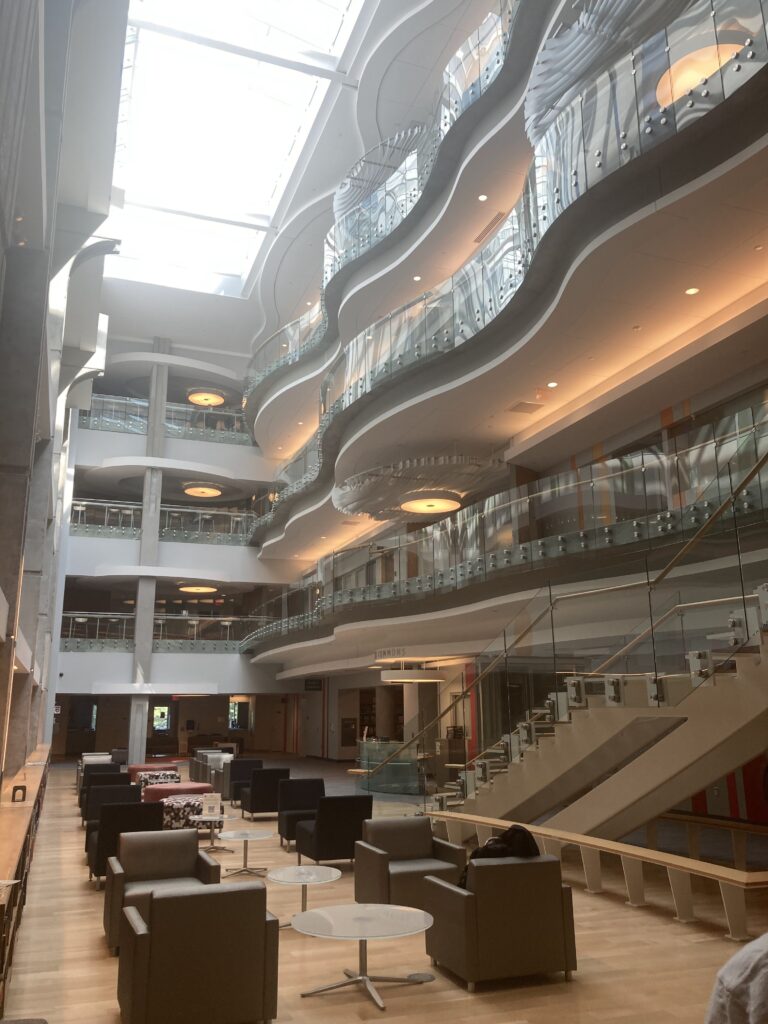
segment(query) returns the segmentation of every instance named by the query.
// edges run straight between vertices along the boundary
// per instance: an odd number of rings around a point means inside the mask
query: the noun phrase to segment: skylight
[[[111,214],[98,234],[121,239],[120,256],[107,261],[108,276],[239,296],[246,276],[271,227],[279,203],[330,83],[345,78],[338,64],[364,0],[154,0],[131,0],[125,56]]]

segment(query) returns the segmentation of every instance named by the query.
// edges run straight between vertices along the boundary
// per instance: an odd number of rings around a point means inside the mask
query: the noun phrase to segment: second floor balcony
[[[153,653],[237,653],[244,638],[265,624],[262,616],[195,616],[183,615],[155,615],[153,622]],[[135,615],[131,613],[98,612],[64,612],[62,619],[60,650],[67,652],[92,653],[110,651],[130,652],[134,650],[135,638]]]
[[[167,541],[211,544],[246,545],[256,516],[244,510],[221,510],[169,505],[160,505],[159,539]],[[90,500],[74,500],[72,506],[70,529],[71,535],[114,538],[139,538],[142,530],[142,504],[137,502]]]
[[[252,445],[252,441],[241,411],[230,411],[217,408],[207,409],[179,403],[166,403],[165,434],[169,437],[228,444]],[[149,404],[147,400],[118,396],[94,395],[90,410],[80,410],[79,425],[85,429],[137,434],[147,434]]]

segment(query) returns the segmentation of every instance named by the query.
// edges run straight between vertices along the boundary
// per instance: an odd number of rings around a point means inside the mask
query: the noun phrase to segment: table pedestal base
[[[268,871],[268,867],[250,867],[248,864],[248,854],[249,840],[244,840],[243,861],[242,867],[238,868],[227,868],[226,873],[233,876],[241,874],[262,876]]]
[[[209,845],[203,848],[204,852],[212,852],[216,851],[223,852],[234,852],[234,850],[218,844],[216,842],[215,823],[211,821],[209,835]]]
[[[381,1010],[385,1010],[385,1005],[373,982],[384,982],[413,985],[426,983],[434,980],[434,975],[427,973],[413,973],[407,976],[383,976],[369,975],[367,965],[367,940],[359,940],[359,967],[357,972],[345,968],[346,980],[318,987],[307,992],[301,993],[302,997],[320,994],[354,985],[360,985],[372,1000]]]

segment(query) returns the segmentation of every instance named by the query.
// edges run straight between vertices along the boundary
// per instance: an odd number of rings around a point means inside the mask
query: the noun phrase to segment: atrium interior
[[[408,1020],[486,1015],[490,1021],[725,1024],[722,966],[768,927],[768,0],[14,0],[0,4],[0,715],[0,1019],[31,1024],[367,1020],[386,1010]],[[514,824],[527,829],[528,852],[499,853]],[[320,938],[358,940],[358,970],[345,945]]]

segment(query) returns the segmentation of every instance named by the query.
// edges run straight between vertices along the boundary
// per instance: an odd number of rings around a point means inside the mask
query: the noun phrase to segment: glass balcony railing
[[[238,653],[241,640],[264,622],[262,616],[195,616],[183,615],[156,615],[153,624],[153,652]],[[135,614],[111,613],[65,612],[62,617],[61,650],[75,652],[130,651],[134,649]]]
[[[253,525],[254,517],[252,513],[241,511],[227,511],[162,505],[160,511],[160,540],[212,544],[243,545],[248,544]]]
[[[730,484],[725,469],[736,448],[757,458],[768,449],[768,407],[759,403],[672,441],[669,452],[654,448],[602,461],[496,494],[421,529],[375,541],[365,546],[336,552],[319,561],[315,573],[287,595],[287,616],[280,609],[281,597],[260,609],[269,620],[243,643],[246,650],[277,637],[309,629],[346,606],[385,601],[414,601],[505,575],[547,571],[556,561],[624,548],[628,552],[661,548],[692,536],[711,515]],[[740,494],[732,515],[743,518],[761,513],[768,502],[768,475],[763,473]]]
[[[221,443],[252,445],[252,440],[246,426],[242,412],[214,409],[202,409],[186,404],[166,403],[165,436]],[[93,395],[90,410],[80,410],[79,425],[86,429],[112,431],[122,433],[147,434],[148,401],[117,396]]]
[[[431,173],[442,141],[462,114],[486,92],[502,69],[520,0],[497,0],[495,7],[458,50],[445,69],[432,117],[425,124],[401,133],[378,146],[355,165],[337,190],[335,206],[343,210],[324,240],[323,288],[343,267],[364,255],[395,230],[410,213],[420,198]],[[245,388],[245,398],[267,377],[280,368],[290,365],[330,340],[327,336],[328,320],[323,297],[308,313],[284,327],[266,341],[253,358]]]
[[[200,653],[239,653],[241,639],[265,623],[263,617],[196,617],[180,615],[156,616],[154,621],[153,644],[153,652],[175,653],[193,652]]]
[[[62,616],[60,647],[61,651],[76,652],[124,651],[132,651],[134,647],[134,634],[135,618],[133,614],[111,613],[64,612]]]
[[[385,801],[396,801],[400,811],[422,812],[461,806],[467,798],[480,796],[498,774],[513,769],[545,737],[556,743],[558,732],[586,708],[636,708],[685,707],[699,688],[730,684],[738,670],[738,655],[757,652],[768,625],[768,516],[752,502],[765,481],[768,444],[756,461],[752,437],[739,440],[715,477],[699,496],[699,506],[712,509],[709,520],[700,515],[697,530],[673,557],[662,551],[644,553],[628,563],[623,583],[560,593],[544,585],[485,650],[457,668],[436,666],[437,696],[420,717],[404,724],[403,742],[361,741],[356,772],[360,788]],[[702,566],[710,560],[711,569],[702,580]]]
[[[302,471],[294,473],[290,462],[285,473],[297,482],[282,491],[256,523],[257,532],[269,527],[289,500],[309,489],[319,477],[323,461],[324,436],[332,419],[374,391],[419,366],[475,339],[510,303],[522,285],[538,247],[554,221],[579,198],[617,170],[699,121],[754,75],[768,60],[765,16],[758,0],[700,0],[687,12],[595,78],[593,84],[567,103],[535,146],[533,161],[520,199],[491,240],[472,259],[444,283],[361,331],[339,354],[320,385],[319,431],[295,457]],[[700,52],[724,56],[715,60],[706,79],[683,91],[680,86],[683,54]],[[661,104],[667,93],[669,106]]]
[[[77,536],[105,537],[114,538],[137,538],[141,536],[142,514],[142,504],[137,502],[111,502],[96,500],[73,500],[71,509],[70,534]]]
[[[250,512],[166,505],[160,505],[159,538],[168,541],[211,544],[247,545],[255,517]],[[92,500],[75,500],[72,504],[70,531],[71,535],[116,538],[137,538],[141,535],[142,519],[142,504],[134,502],[111,502]]]

